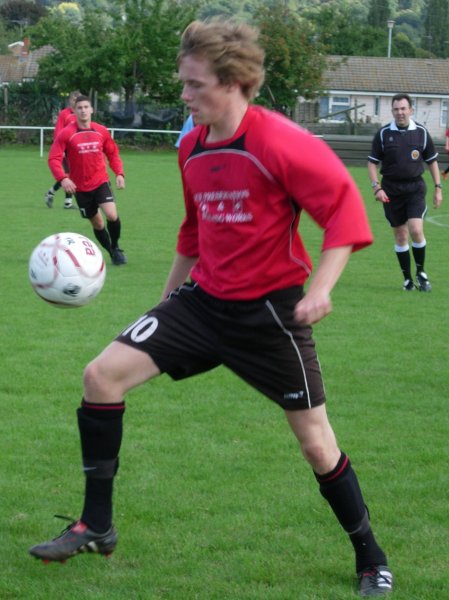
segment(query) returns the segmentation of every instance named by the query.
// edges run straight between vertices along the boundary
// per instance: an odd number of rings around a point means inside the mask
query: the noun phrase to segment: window
[[[375,117],[379,117],[380,113],[380,98],[379,96],[375,96],[374,99],[373,116]]]
[[[440,114],[440,126],[444,127],[445,128],[449,127],[448,113],[448,109],[449,101],[447,100],[443,100],[441,101]]]
[[[340,111],[350,108],[350,96],[330,96],[328,97],[320,99],[320,118],[324,118],[331,114],[335,116],[329,117],[334,121],[346,121],[346,113]],[[334,114],[334,113],[340,113],[335,115]]]
[[[412,117],[414,121],[418,120],[418,101],[416,97],[412,97],[411,99],[412,101],[412,106],[413,112],[414,110]]]
[[[330,111],[329,110],[329,98],[327,97],[320,97],[319,104],[319,116],[320,118],[324,118]]]
[[[350,100],[349,96],[334,96],[330,98],[330,106],[329,106],[331,114],[350,108]],[[340,113],[331,118],[338,120],[342,120],[342,121],[346,120],[346,113]]]

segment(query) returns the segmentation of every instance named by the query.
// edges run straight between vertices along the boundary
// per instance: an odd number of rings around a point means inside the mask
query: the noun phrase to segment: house
[[[30,40],[26,38],[22,41],[16,42],[8,46],[9,54],[5,55],[0,55],[0,85],[6,85],[12,83],[21,83],[34,80],[37,74],[39,67],[39,60],[53,51],[52,47],[47,45],[30,52]]]
[[[348,122],[348,114],[352,123],[372,126],[357,128],[357,134],[370,133],[374,124],[374,129],[392,120],[391,107],[392,97],[399,92],[406,92],[411,96],[414,108],[414,119],[427,127],[434,140],[442,140],[449,125],[449,59],[423,59],[349,56],[328,56],[328,69],[324,73],[324,87],[328,94],[319,99],[319,116],[321,121],[338,123],[344,121]]]

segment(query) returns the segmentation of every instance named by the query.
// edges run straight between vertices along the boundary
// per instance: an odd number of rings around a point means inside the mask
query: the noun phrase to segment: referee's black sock
[[[112,521],[112,505],[113,479],[118,469],[118,458],[121,444],[123,428],[123,416],[125,409],[124,403],[116,404],[96,404],[87,402],[83,399],[81,406],[77,411],[78,423],[79,428],[84,472],[86,476],[85,497],[81,520],[91,529],[99,533],[107,531],[111,527]]]
[[[94,228],[93,230],[96,238],[102,247],[110,254],[112,253],[111,240],[108,232],[105,228],[101,229],[98,229]]]
[[[329,473],[322,475],[315,473],[316,478],[319,483],[321,494],[328,502],[344,530],[348,533],[356,554],[356,573],[371,565],[387,564],[386,556],[377,543],[371,529],[368,512],[363,499],[357,477],[347,456],[342,452],[340,458],[335,468]]]
[[[411,261],[408,243],[406,246],[401,246],[395,245],[395,250],[402,272],[403,272],[404,280],[408,279],[412,280],[411,269]]]
[[[423,242],[419,243],[412,242],[412,249],[413,255],[416,265],[416,272],[419,273],[424,270],[425,255],[426,249],[426,241],[424,240]]]

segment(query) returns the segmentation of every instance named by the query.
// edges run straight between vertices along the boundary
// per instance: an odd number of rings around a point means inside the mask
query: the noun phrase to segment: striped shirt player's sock
[[[81,521],[94,531],[100,533],[108,531],[112,524],[112,506],[113,480],[118,468],[118,458],[121,445],[123,428],[123,416],[125,409],[125,403],[113,404],[98,404],[86,402],[83,398],[81,406],[77,411],[84,471],[86,478],[84,506],[81,517]]]
[[[320,491],[322,495],[328,502],[344,530],[348,533],[356,554],[356,573],[372,565],[387,565],[386,556],[376,541],[370,525],[368,513],[356,475],[347,456],[343,452],[336,466],[331,472],[321,475],[314,473],[320,487]]]
[[[107,228],[99,229],[94,228],[93,230],[95,236],[97,240],[104,249],[110,254],[111,254],[112,250],[111,240],[108,231],[105,229]]]

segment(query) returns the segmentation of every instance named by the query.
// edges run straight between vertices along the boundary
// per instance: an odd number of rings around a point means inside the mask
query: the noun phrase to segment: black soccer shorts
[[[91,191],[77,191],[75,194],[76,201],[83,218],[91,219],[97,214],[99,205],[109,202],[114,202],[114,198],[110,184],[107,182],[102,184],[97,188]]]
[[[383,205],[385,216],[392,227],[397,227],[405,224],[410,218],[416,218],[423,219],[427,211],[425,198],[426,194],[426,186],[424,180],[420,179],[413,181],[398,182],[382,180],[382,186],[390,201],[389,203],[384,203]]]
[[[253,301],[223,301],[208,295],[195,283],[184,285],[170,294],[169,298],[146,313],[123,331],[115,340],[148,353],[161,371],[178,380],[208,371],[220,365],[224,365],[240,377],[286,410],[306,409],[325,403],[324,386],[310,326],[301,326],[296,323],[293,312],[295,305],[303,295],[302,286],[274,292],[263,298]]]

